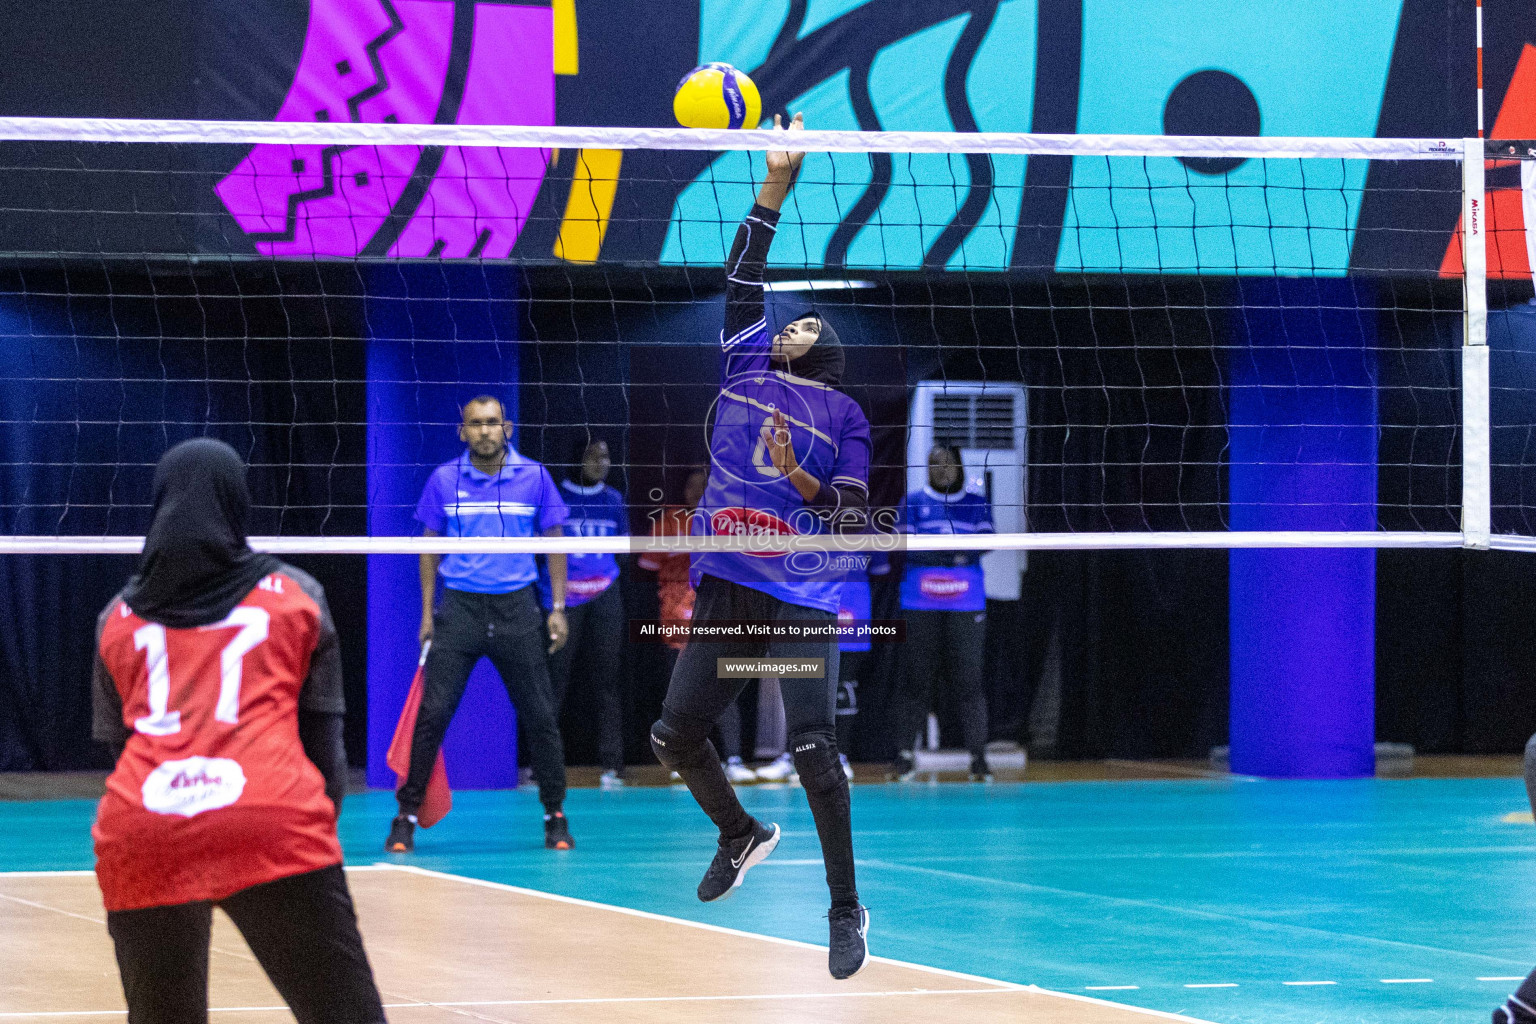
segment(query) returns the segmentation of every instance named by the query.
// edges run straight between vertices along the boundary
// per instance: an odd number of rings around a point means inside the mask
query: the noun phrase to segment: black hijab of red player
[[[222,441],[200,437],[177,445],[163,455],[154,473],[152,522],[136,574],[130,580],[122,596],[139,617],[174,628],[193,628],[222,621],[262,578],[280,569],[281,563],[275,557],[250,550],[245,533],[251,504],[245,467],[235,451]]]

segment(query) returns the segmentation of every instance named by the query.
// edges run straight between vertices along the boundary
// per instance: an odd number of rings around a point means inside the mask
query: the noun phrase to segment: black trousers
[[[759,680],[745,679],[736,699],[730,702],[716,719],[713,737],[719,756],[723,759],[742,756],[743,726],[741,707],[741,698],[750,684]],[[680,652],[668,647],[666,651],[666,676],[670,680],[675,669]]]
[[[242,934],[255,957],[300,1024],[382,1024],[386,1019],[358,929],[353,905],[342,869],[339,865],[244,889],[219,904]],[[195,903],[107,913],[107,926],[113,941],[127,1004],[129,1024],[207,1024],[208,968],[213,903]]]
[[[599,761],[604,769],[619,771],[624,767],[620,696],[620,654],[624,625],[624,608],[616,579],[598,598],[567,609],[569,635],[567,644],[549,658],[549,672],[557,717],[564,704],[574,665],[581,665],[581,673],[596,692]]]
[[[425,669],[422,700],[413,735],[410,770],[396,794],[403,813],[414,813],[422,802],[435,759],[449,725],[461,701],[473,666],[482,656],[489,657],[500,676],[517,712],[521,729],[529,744],[534,773],[546,811],[560,810],[566,790],[564,756],[549,676],[545,617],[531,585],[508,594],[479,594],[447,589],[434,616],[434,634]]]
[[[986,624],[985,611],[939,611],[905,610],[906,640],[902,653],[904,664],[896,707],[896,742],[898,751],[910,751],[931,706],[932,697],[941,677],[945,675],[961,718],[965,745],[974,757],[983,756],[988,737],[986,701],[982,675]]]
[[[785,709],[787,737],[816,825],[834,904],[856,902],[849,787],[836,758],[835,703],[839,674],[839,646],[835,639],[805,641],[690,641],[681,653],[674,668],[659,724],[672,730],[672,740],[690,747],[686,764],[677,769],[697,801],[725,837],[743,835],[752,824],[723,771],[718,756],[705,739],[723,711],[736,701],[752,677],[718,679],[717,658],[825,659],[823,678],[780,678],[780,687]],[[834,622],[836,613],[790,604],[760,591],[705,575],[697,588],[693,623],[740,620]],[[709,756],[696,755],[701,745]]]

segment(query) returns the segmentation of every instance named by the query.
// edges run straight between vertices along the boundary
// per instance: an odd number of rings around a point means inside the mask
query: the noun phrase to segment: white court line
[[[1114,896],[1078,890],[1018,881],[874,858],[858,860],[859,865],[877,869],[904,871],[960,880],[979,885],[1035,892],[1043,892],[1118,906],[1132,907],[1172,915],[1181,915],[1201,920],[1210,920],[1234,923],[1260,931],[1301,933],[1305,935],[1322,937],[1334,942],[1346,940],[1437,954],[1488,960],[1501,958],[1490,955],[1466,953],[1444,948],[1267,920],[1161,903],[1157,901]]]
[[[91,870],[43,870],[41,871],[12,871],[0,872],[0,878],[37,878],[94,876],[95,872]]]
[[[1338,984],[1334,981],[1320,980],[1302,980],[1300,981],[1285,981],[1281,984],[1288,986],[1330,986]]]
[[[571,897],[408,865],[379,862],[373,866],[377,869],[403,872],[467,884],[657,921],[798,948],[825,951],[826,947],[804,942],[751,932]],[[1055,998],[1110,1007],[1161,1019],[1185,1022],[1189,1024],[1212,1024],[1189,1016],[1075,994],[1046,989],[878,956],[870,956],[869,961],[887,964],[1014,991],[1026,991]]]
[[[1521,981],[1525,980],[1524,976],[1499,976],[1495,977],[1477,977],[1476,980],[1483,982],[1498,982]]]
[[[1407,979],[1380,979],[1380,983],[1385,984],[1412,984],[1433,983],[1434,979],[1424,978],[1411,978]]]
[[[105,927],[106,922],[104,918],[98,918],[80,914],[23,898],[0,893],[0,900],[3,900],[45,911],[59,914]]]
[[[1256,782],[1263,781],[1260,777],[1178,765],[1167,765],[1154,762],[1136,760],[1111,758],[1105,760],[1107,764],[1144,771],[1152,771],[1186,777],[1205,779],[1241,782]],[[1159,779],[1137,779],[1128,781],[1170,781]]]
[[[512,1000],[420,1001],[383,1003],[385,1009],[417,1008],[427,1006],[443,1008],[485,1008],[522,1006],[737,1001],[797,1000],[906,997],[1012,993],[1010,989],[993,987],[981,989],[956,989],[942,990],[920,989],[862,992],[736,994],[712,995],[639,997],[608,997]],[[126,1010],[94,1010],[90,1011],[22,1011],[0,1012],[0,1019],[28,1019],[73,1016],[126,1016]],[[209,1013],[236,1012],[288,1012],[287,1005],[272,1006],[209,1007]]]
[[[1238,983],[1187,983],[1182,986],[1187,989],[1203,989],[1226,988],[1232,988],[1239,987]]]
[[[1015,990],[997,987],[974,989],[952,989],[944,990],[918,989],[856,992],[735,994],[671,996],[587,997],[511,1000],[434,1001],[429,1004],[385,1004],[385,1007],[431,1005],[437,1007],[477,1007],[648,1003],[830,999],[839,998],[875,998],[985,994],[1011,994]]]

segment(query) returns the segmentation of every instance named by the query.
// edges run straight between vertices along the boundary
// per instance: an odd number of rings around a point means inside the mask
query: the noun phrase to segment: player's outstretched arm
[[[778,212],[793,185],[805,153],[792,151],[767,151],[766,156],[767,174],[758,194],[757,201],[759,205]],[[803,113],[796,113],[787,127],[782,125],[780,115],[776,114],[774,118],[775,129],[790,132],[804,130]]]
[[[769,339],[766,333],[763,280],[769,251],[774,237],[779,211],[794,181],[803,153],[770,150],[767,156],[768,172],[759,192],[758,201],[739,227],[726,262],[726,311],[720,339],[722,348],[731,357],[722,368],[727,379],[739,371],[766,364]],[[803,129],[803,117],[797,114],[787,131]]]

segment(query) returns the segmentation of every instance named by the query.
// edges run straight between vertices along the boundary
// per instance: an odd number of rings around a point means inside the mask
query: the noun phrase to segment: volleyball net
[[[935,445],[958,451],[968,487],[990,498],[997,534],[905,537],[907,549],[1536,546],[1536,328],[1526,323],[1530,276],[1505,272],[1524,245],[1519,181],[1531,147],[1469,140],[1119,136],[812,131],[793,139],[808,155],[784,209],[766,272],[770,325],[812,308],[835,324],[848,358],[842,386],[871,422],[870,506],[894,509],[926,485]],[[718,393],[726,254],[782,135],[761,131],[376,124],[68,120],[0,118],[0,552],[135,552],[148,525],[154,463],[175,442],[204,434],[228,441],[250,465],[253,546],[277,552],[630,551],[626,537],[422,538],[412,513],[430,470],[464,449],[456,433],[464,401],[489,394],[504,403],[518,451],[571,478],[588,443],[604,441],[637,535],[661,508],[684,504],[690,474],[709,465],[708,434]],[[738,537],[749,548],[869,546],[870,537]],[[675,549],[722,541],[684,537],[643,543]]]

